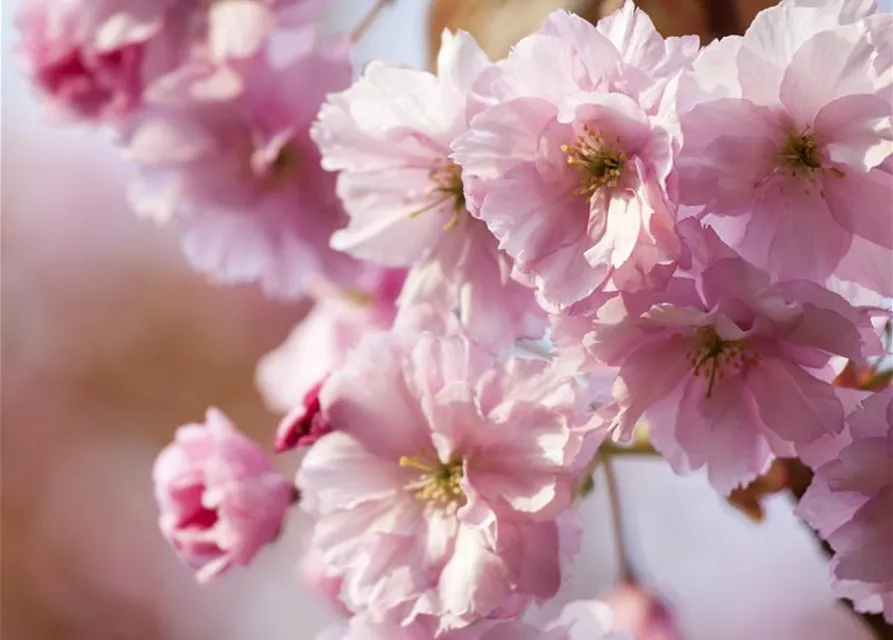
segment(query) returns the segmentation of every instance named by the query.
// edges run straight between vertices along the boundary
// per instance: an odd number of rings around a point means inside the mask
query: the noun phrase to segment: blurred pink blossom
[[[609,593],[604,602],[610,607],[615,627],[632,632],[634,640],[683,640],[673,616],[669,609],[657,596],[637,583],[623,582]]]
[[[359,263],[329,247],[329,236],[347,220],[335,195],[333,178],[319,167],[319,153],[309,138],[309,125],[327,92],[348,86],[351,73],[347,43],[339,39],[314,44],[312,31],[303,31],[292,39],[293,56],[281,64],[267,55],[225,65],[202,62],[183,67],[154,86],[150,96],[152,104],[139,119],[129,137],[128,154],[138,170],[128,192],[135,211],[159,221],[175,223],[186,255],[194,267],[225,283],[258,281],[266,292],[274,297],[301,297],[320,280],[349,284],[360,271]]]

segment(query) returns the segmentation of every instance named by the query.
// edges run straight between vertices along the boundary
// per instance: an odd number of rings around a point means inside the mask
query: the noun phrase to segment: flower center
[[[463,184],[461,178],[461,168],[453,162],[441,159],[437,159],[428,174],[428,178],[435,185],[425,194],[433,200],[427,205],[411,213],[409,217],[416,217],[452,200],[452,207],[453,215],[443,228],[444,231],[449,231],[458,226],[461,221],[461,215],[466,209],[466,203]]]
[[[297,150],[291,144],[286,144],[281,149],[271,165],[271,172],[275,177],[297,166],[299,158]]]
[[[409,457],[404,456],[399,459],[399,467],[415,469],[421,472],[417,478],[404,487],[411,492],[416,500],[431,504],[439,508],[456,507],[465,505],[466,497],[460,485],[463,475],[463,460],[453,460],[445,464],[439,461],[431,462],[423,458]]]
[[[782,168],[789,170],[794,177],[808,177],[814,171],[822,168],[821,160],[815,135],[807,128],[798,133],[790,133],[787,137],[779,150],[778,161]]]
[[[592,129],[589,125],[585,125],[583,134],[571,145],[562,145],[561,149],[567,156],[567,164],[577,169],[580,174],[580,187],[574,192],[574,196],[586,196],[589,201],[599,189],[616,187],[619,183],[626,160],[626,154],[615,147],[605,143],[603,137]]]
[[[733,373],[738,372],[747,365],[756,365],[761,359],[761,355],[748,346],[744,341],[728,341],[719,337],[713,326],[699,328],[694,335],[694,342],[686,355],[692,367],[692,374],[696,377],[705,376],[708,382],[706,397],[711,398],[716,381],[724,378],[729,367],[733,368]]]

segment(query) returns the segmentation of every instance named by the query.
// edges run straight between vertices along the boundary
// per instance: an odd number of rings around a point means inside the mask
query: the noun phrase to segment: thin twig
[[[605,458],[602,463],[612,516],[613,529],[615,544],[620,570],[620,582],[629,582],[633,581],[633,573],[625,536],[619,493],[616,476],[612,460]]]
[[[351,35],[351,40],[355,43],[361,40],[376,21],[384,8],[394,2],[394,0],[376,0],[375,4],[354,29]]]
[[[631,445],[619,445],[609,441],[603,442],[599,450],[598,455],[604,458],[622,456],[635,456],[660,457],[660,453],[655,450],[649,443],[635,443]]]
[[[739,35],[743,32],[739,20],[739,16],[737,8],[737,2],[734,0],[701,0],[701,4],[706,17],[707,29],[711,36],[718,38],[730,35]]]

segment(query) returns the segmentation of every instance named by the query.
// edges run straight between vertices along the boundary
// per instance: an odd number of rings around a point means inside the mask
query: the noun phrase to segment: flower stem
[[[660,457],[660,454],[648,443],[638,443],[628,446],[622,446],[609,441],[602,444],[598,452],[599,456],[606,459],[621,456],[641,456]]]
[[[612,459],[605,458],[602,465],[604,470],[606,486],[609,499],[609,503],[612,514],[613,531],[617,556],[619,565],[621,582],[631,582],[633,578],[633,573],[626,541],[617,480]]]
[[[351,35],[351,40],[355,43],[361,40],[366,34],[375,22],[384,8],[394,2],[394,0],[376,0],[375,4],[367,13],[354,29]]]
[[[737,4],[735,0],[701,0],[702,8],[706,15],[706,21],[709,34],[716,39],[730,35],[739,35],[744,32],[739,22]]]

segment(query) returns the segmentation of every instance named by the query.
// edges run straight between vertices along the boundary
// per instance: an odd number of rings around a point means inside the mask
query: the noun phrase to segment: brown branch
[[[739,14],[736,0],[700,0],[706,20],[707,31],[712,37],[717,38],[723,37],[729,35],[739,35],[743,32],[742,27],[739,21]]]

